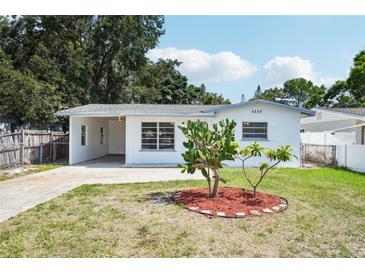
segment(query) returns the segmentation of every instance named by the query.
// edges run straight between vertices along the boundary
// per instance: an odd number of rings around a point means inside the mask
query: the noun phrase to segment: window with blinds
[[[267,139],[267,122],[243,122],[242,127],[242,139],[254,139],[263,140]]]
[[[175,142],[175,132],[174,123],[170,122],[142,122],[142,150],[170,150],[175,148],[174,144]]]

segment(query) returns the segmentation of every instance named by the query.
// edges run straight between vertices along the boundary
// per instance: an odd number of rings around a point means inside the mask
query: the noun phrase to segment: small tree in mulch
[[[182,144],[188,150],[182,154],[186,164],[179,165],[179,167],[183,168],[182,172],[186,172],[192,174],[197,170],[201,171],[203,176],[207,179],[209,197],[215,197],[217,194],[220,181],[221,182],[225,183],[225,181],[220,175],[220,170],[223,166],[222,162],[226,160],[234,160],[237,153],[238,145],[234,139],[235,129],[236,123],[227,119],[219,122],[219,124],[213,124],[211,130],[206,123],[199,120],[195,122],[189,120],[186,127],[179,127],[188,140]]]
[[[266,148],[255,142],[250,145],[245,147],[237,154],[237,158],[242,159],[242,170],[244,175],[246,179],[253,189],[253,194],[256,198],[256,192],[257,188],[263,180],[266,175],[267,175],[268,171],[275,167],[281,162],[286,162],[291,160],[294,158],[298,158],[292,153],[292,149],[290,145],[282,146],[276,149]],[[250,177],[248,175],[246,171],[245,162],[249,159],[253,157],[260,157],[265,156],[268,160],[268,162],[262,162],[259,167],[259,171],[260,171],[258,179],[254,180]]]

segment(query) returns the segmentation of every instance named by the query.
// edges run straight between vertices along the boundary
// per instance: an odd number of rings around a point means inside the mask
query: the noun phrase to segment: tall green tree
[[[354,58],[353,61],[353,65],[350,71],[349,78],[348,76],[347,83],[348,87],[351,93],[359,103],[360,104],[365,105],[365,50],[361,50]]]
[[[355,107],[359,106],[359,104],[355,98],[351,93],[351,92],[347,83],[347,81],[342,80],[338,80],[328,89],[322,100],[324,106],[329,107],[345,108],[346,107]]]
[[[4,62],[5,58],[9,69],[3,69],[0,76],[4,80],[10,81],[1,83],[4,89],[6,85],[8,89],[0,91],[7,94],[11,91],[23,90],[24,83],[32,80],[30,86],[36,86],[40,88],[43,84],[57,96],[57,101],[51,96],[41,97],[38,103],[42,103],[44,107],[42,111],[47,113],[49,123],[55,120],[54,112],[60,109],[90,103],[116,103],[129,101],[125,91],[130,74],[139,70],[145,65],[146,61],[145,53],[156,45],[159,37],[163,32],[163,17],[158,16],[16,16],[14,17],[0,17],[0,47],[3,53],[1,57]],[[30,120],[34,123],[40,119],[31,119],[25,116],[17,121]],[[9,105],[2,107],[3,112],[13,107]],[[10,71],[14,72],[15,78],[8,77]],[[7,112],[2,114],[13,116],[15,113]],[[32,97],[28,97],[28,105],[32,102]],[[8,102],[2,99],[2,106]],[[23,93],[24,96],[32,96],[28,93]],[[49,105],[55,106],[49,109]]]
[[[285,98],[284,99],[283,89],[281,88],[275,87],[273,88],[266,89],[258,96],[254,96],[253,100],[260,99],[270,101],[279,102],[283,102]]]
[[[2,18],[3,23],[0,32],[0,45],[3,49],[5,54],[9,57],[15,70],[22,72],[31,73],[36,80],[52,85],[55,91],[62,99],[60,108],[81,104],[89,102],[88,90],[90,85],[88,83],[88,57],[85,51],[86,47],[87,32],[90,27],[92,17],[88,16],[19,16],[10,18],[6,16]]]
[[[157,44],[159,38],[164,32],[163,28],[164,18],[160,16],[98,16],[93,19],[92,28],[88,45],[88,55],[91,59],[92,82],[91,93],[91,100],[96,103],[127,103],[128,94],[126,94],[129,76],[143,68],[147,60],[145,55],[148,50],[154,48]]]
[[[310,108],[322,106],[326,103],[323,102],[323,97],[326,93],[326,87],[322,85],[323,86],[315,86],[312,82],[307,80],[303,78],[298,78],[289,80],[284,83],[283,88],[276,87],[267,89],[262,92],[257,96],[252,99],[260,99],[282,103],[299,107],[303,107]]]
[[[29,72],[24,72],[14,69],[9,59],[5,55],[0,47],[0,96],[1,100],[0,107],[0,113],[4,114],[15,119],[18,124],[21,124],[30,122],[34,125],[40,128],[49,123],[55,122],[54,112],[56,111],[60,100],[60,98],[51,85],[40,81]]]
[[[54,112],[58,110],[83,104],[94,103],[184,103],[188,104],[195,103],[211,104],[230,103],[220,95],[206,91],[204,86],[197,87],[188,84],[188,79],[177,70],[179,62],[170,60],[162,60],[154,64],[146,58],[146,52],[157,45],[159,37],[164,34],[164,17],[160,16],[18,16],[8,17],[0,16],[0,48],[2,52],[0,62],[5,63],[0,76],[2,80],[0,93],[10,97],[13,92],[22,91],[23,101],[33,105],[33,93],[25,87],[25,82],[39,94],[47,94],[38,100],[39,112],[47,112],[36,117],[32,117],[21,111],[18,121],[40,122],[49,123],[55,121]],[[10,110],[17,104],[3,99],[1,103],[2,114],[12,116],[16,114]]]
[[[303,78],[298,78],[289,80],[284,83],[282,94],[285,99],[288,100],[288,104],[298,107],[303,107],[310,108],[323,105],[321,98],[325,94],[326,90],[325,86],[315,86],[312,82],[307,80]]]
[[[132,95],[131,101],[137,103],[151,103],[174,104],[228,104],[230,101],[215,93],[207,91],[205,85],[197,86],[188,83],[188,79],[178,71],[178,66],[182,63],[176,60],[165,60],[161,59],[154,63],[149,61],[141,71],[133,75],[130,80],[130,84],[128,87],[128,93]]]

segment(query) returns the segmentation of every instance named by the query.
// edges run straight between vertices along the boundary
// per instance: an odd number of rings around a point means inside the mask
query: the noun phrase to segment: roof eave
[[[356,118],[361,120],[365,120],[365,116],[358,115],[349,113],[342,112],[334,110],[327,109],[315,108],[313,109],[317,111],[322,111],[336,114],[345,116],[349,116],[353,118]]]
[[[249,105],[262,103],[264,104],[276,106],[297,111],[298,111],[302,114],[308,116],[314,116],[316,112],[315,110],[311,110],[299,107],[296,107],[278,103],[264,100],[255,100],[253,101],[249,101],[247,102],[234,104],[221,106],[216,108],[205,111],[206,112],[216,112],[228,109],[236,108]]]
[[[73,113],[67,112],[61,112],[56,112],[56,116],[68,116],[89,117],[106,117],[127,116],[157,116],[178,117],[214,117],[214,113],[161,113],[130,113],[108,112],[71,112]]]

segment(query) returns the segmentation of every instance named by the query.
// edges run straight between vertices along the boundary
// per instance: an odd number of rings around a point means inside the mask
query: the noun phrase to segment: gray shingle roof
[[[357,108],[323,108],[321,109],[331,111],[343,113],[345,114],[349,114],[352,115],[365,117],[365,108],[361,107]]]
[[[96,113],[101,115],[104,114],[116,115],[141,114],[177,114],[184,115],[203,114],[213,108],[217,108],[217,105],[194,105],[172,104],[89,104],[60,111],[55,114],[60,115],[76,115],[89,114]]]
[[[72,108],[57,112],[56,115],[61,116],[83,115],[98,116],[107,115],[107,116],[130,115],[144,115],[189,116],[214,116],[214,113],[219,111],[256,104],[265,104],[297,111],[305,115],[314,116],[315,111],[268,101],[262,100],[255,100],[242,103],[225,105],[204,105],[170,104],[90,104]]]

